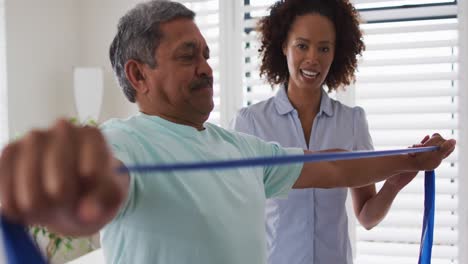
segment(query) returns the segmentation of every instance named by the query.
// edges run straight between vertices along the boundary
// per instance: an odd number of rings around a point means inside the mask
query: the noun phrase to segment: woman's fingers
[[[451,139],[444,142],[440,145],[440,151],[444,154],[442,154],[444,159],[445,158],[451,154],[454,150],[456,145],[456,140],[452,139]]]

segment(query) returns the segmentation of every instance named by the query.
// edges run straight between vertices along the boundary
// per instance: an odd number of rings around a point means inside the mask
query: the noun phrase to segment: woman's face
[[[288,89],[320,89],[326,78],[334,58],[336,34],[333,23],[327,18],[321,15],[315,13],[296,17],[291,27],[286,41],[283,45],[283,53],[287,58],[288,69],[290,77],[289,78]]]

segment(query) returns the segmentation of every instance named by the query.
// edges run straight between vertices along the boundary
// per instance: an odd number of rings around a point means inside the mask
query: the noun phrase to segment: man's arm
[[[42,225],[61,234],[75,236],[89,235],[98,231],[116,216],[128,193],[129,175],[119,175],[115,173],[115,165],[122,164],[113,158],[101,133],[96,128],[84,127],[75,127],[65,121],[58,121],[55,126],[48,130],[31,132],[23,138],[6,146],[0,157],[0,202],[2,206],[2,214],[15,221],[30,225]]]
[[[453,152],[456,143],[455,140],[444,140],[440,135],[436,134],[423,145],[426,146],[438,146],[441,148],[437,151],[416,154],[414,157],[407,155],[401,155],[373,158],[311,163],[305,163],[299,177],[292,188],[313,188],[354,187],[363,186],[384,180],[396,174],[409,171],[430,170],[434,169],[439,166],[442,160]],[[311,152],[305,151],[305,155]]]

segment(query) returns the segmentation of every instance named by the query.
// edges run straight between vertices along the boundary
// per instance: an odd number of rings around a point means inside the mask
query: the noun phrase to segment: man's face
[[[167,116],[190,123],[203,123],[208,117],[214,106],[213,99],[213,79],[212,70],[207,61],[209,58],[209,49],[202,35],[192,19],[177,19],[161,24],[161,30],[163,34],[162,40],[159,46],[156,50],[155,57],[157,65],[155,69],[148,69],[148,78],[149,92],[146,96],[145,100],[140,101],[140,105],[144,109],[155,109]],[[147,106],[141,104],[151,104]]]

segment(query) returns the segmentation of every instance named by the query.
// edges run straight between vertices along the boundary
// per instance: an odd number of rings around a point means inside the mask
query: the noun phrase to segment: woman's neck
[[[287,94],[289,99],[291,103],[300,115],[308,113],[309,114],[314,113],[314,116],[319,112],[322,93],[322,88],[312,89],[302,89],[295,87],[288,86],[287,90]]]
[[[291,103],[297,111],[298,115],[302,127],[305,143],[309,149],[310,143],[311,133],[314,121],[319,111],[320,107],[322,88],[310,89],[300,89],[296,87],[289,86],[287,91],[288,97]]]

